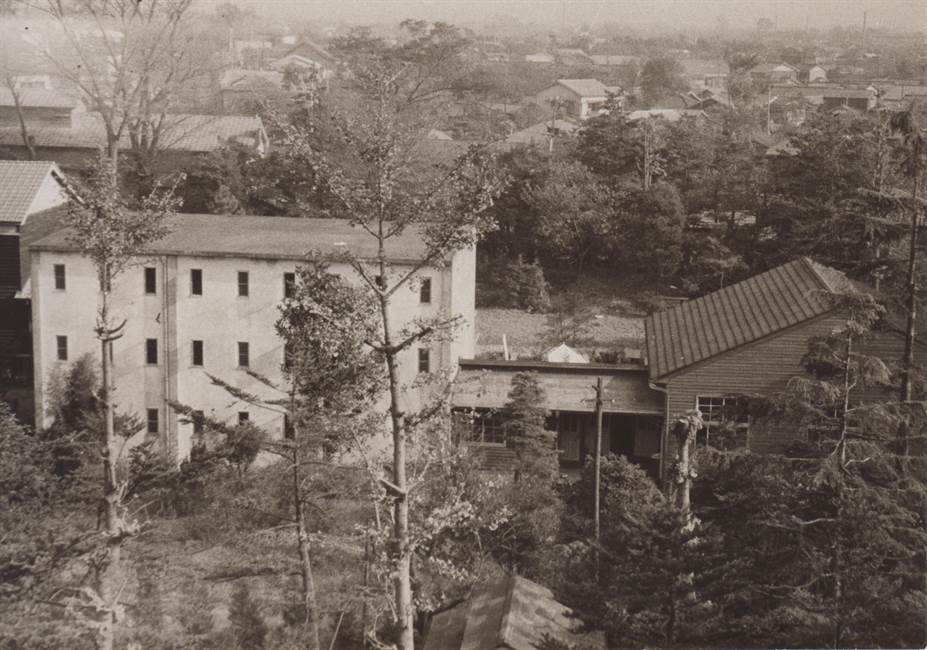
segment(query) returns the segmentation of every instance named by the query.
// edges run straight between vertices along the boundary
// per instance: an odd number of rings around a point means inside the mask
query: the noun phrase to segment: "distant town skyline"
[[[528,25],[571,28],[586,24],[593,27],[598,23],[618,23],[633,28],[663,29],[668,31],[718,29],[728,28],[739,30],[754,27],[759,19],[768,18],[780,28],[829,28],[835,26],[862,25],[865,13],[868,27],[916,31],[927,29],[927,0],[552,0],[266,0],[259,3],[241,2],[260,12],[276,18],[287,16],[309,19],[322,23],[345,22],[359,24],[394,22],[408,17],[473,25],[492,23],[497,19]]]

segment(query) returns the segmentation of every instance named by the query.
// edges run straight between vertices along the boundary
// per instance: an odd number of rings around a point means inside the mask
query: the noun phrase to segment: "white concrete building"
[[[168,220],[173,232],[149,248],[149,254],[119,277],[114,292],[114,320],[126,319],[125,335],[114,343],[113,356],[117,409],[139,415],[147,424],[147,434],[140,432],[137,441],[154,435],[181,459],[190,451],[194,429],[167,405],[176,401],[232,424],[246,418],[275,436],[283,436],[284,423],[281,415],[236,400],[223,388],[213,385],[208,375],[214,375],[244,390],[269,397],[274,395],[249,373],[279,379],[284,349],[273,327],[291,275],[310,249],[326,254],[349,250],[359,259],[372,259],[376,253],[376,239],[342,220],[244,216],[178,215]],[[49,416],[45,384],[54,368],[88,354],[99,357],[99,344],[93,333],[98,293],[97,278],[91,262],[76,251],[65,228],[32,244],[31,280],[37,425],[47,423]],[[457,252],[442,268],[426,268],[417,274],[417,281],[395,293],[390,317],[395,331],[416,317],[445,313],[462,315],[464,324],[454,341],[404,351],[400,369],[403,382],[411,382],[421,372],[452,368],[460,357],[473,357],[475,251],[470,249]],[[407,271],[423,256],[424,245],[417,233],[411,230],[390,241],[388,251],[396,272]],[[359,282],[355,273],[346,263],[332,264],[331,270]],[[418,398],[415,388],[405,393],[411,407]]]

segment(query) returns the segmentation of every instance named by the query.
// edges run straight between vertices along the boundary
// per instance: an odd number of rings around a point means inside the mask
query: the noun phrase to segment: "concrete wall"
[[[283,436],[283,416],[240,402],[223,389],[212,385],[207,372],[241,389],[267,397],[280,397],[237,365],[237,342],[249,342],[251,371],[278,380],[284,349],[273,328],[284,293],[284,273],[294,271],[298,262],[221,257],[161,256],[145,259],[118,278],[114,293],[114,321],[127,320],[124,336],[114,344],[114,370],[118,408],[145,417],[146,409],[160,409],[160,441],[183,458],[191,448],[192,424],[182,424],[166,405],[172,399],[233,424],[241,411],[248,411],[252,422],[276,436]],[[68,335],[69,363],[86,353],[99,359],[99,344],[93,334],[97,300],[97,278],[90,262],[74,253],[32,251],[32,284],[37,424],[48,423],[49,416],[44,385],[56,366],[56,335]],[[458,332],[458,341],[430,344],[433,370],[451,367],[460,355],[473,352],[474,261],[472,251],[460,253],[446,269],[425,269],[419,274],[432,278],[432,304],[421,304],[417,284],[396,291],[390,315],[394,333],[412,319],[460,309],[469,326]],[[418,375],[418,348],[414,347],[400,354],[400,375],[406,385]],[[143,265],[157,268],[157,294],[145,295]],[[158,339],[159,364],[154,367],[145,364],[145,340],[149,338]],[[54,290],[53,265],[66,264],[67,290]],[[203,296],[191,295],[191,269],[203,270]],[[192,340],[204,341],[204,367],[192,366]],[[249,272],[249,297],[238,297],[237,272]],[[408,409],[421,402],[421,394],[411,387],[404,394]],[[345,265],[332,265],[331,270],[357,283],[355,273]]]

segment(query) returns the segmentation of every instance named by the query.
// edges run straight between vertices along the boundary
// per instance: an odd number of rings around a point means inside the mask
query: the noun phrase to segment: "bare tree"
[[[6,75],[3,79],[3,85],[9,92],[13,101],[19,124],[22,139],[28,153],[29,160],[36,160],[37,156],[34,141],[28,130],[23,110],[20,90],[17,85],[14,77],[10,75]]]
[[[138,525],[127,512],[124,503],[127,480],[118,470],[124,446],[117,438],[115,427],[114,393],[117,388],[111,371],[112,343],[121,337],[126,321],[118,323],[114,320],[112,298],[114,282],[152,242],[165,234],[164,218],[172,208],[172,191],[154,193],[145,200],[140,210],[131,211],[122,199],[116,183],[114,161],[101,153],[98,164],[88,181],[69,188],[70,198],[67,221],[72,230],[72,240],[82,254],[90,259],[97,272],[99,295],[95,333],[100,345],[101,381],[101,400],[104,406],[104,430],[99,438],[103,472],[100,510],[105,524],[105,544],[96,567],[96,578],[93,590],[82,592],[89,601],[82,606],[95,608],[100,618],[95,625],[98,635],[98,645],[105,650],[113,648],[115,628],[120,618],[119,595],[125,582],[121,560],[121,549],[126,540],[138,533]]]
[[[151,168],[171,129],[177,129],[177,117],[171,115],[184,91],[203,78],[214,66],[213,52],[203,25],[196,22],[191,10],[193,0],[37,0],[32,6],[45,12],[60,29],[60,39],[55,42],[37,42],[36,46],[64,80],[79,91],[89,110],[97,112],[103,128],[105,152],[116,169],[119,151],[127,140],[142,173],[151,175]]]
[[[403,650],[411,650],[414,644],[411,560],[414,547],[410,525],[409,438],[425,419],[421,413],[406,414],[398,359],[408,350],[451,335],[460,318],[450,313],[417,320],[398,328],[392,306],[398,292],[415,284],[421,271],[446,265],[455,251],[470,247],[494,225],[485,212],[504,183],[491,156],[476,146],[450,162],[427,171],[420,168],[421,143],[433,122],[434,108],[448,99],[467,42],[452,27],[406,22],[407,39],[394,47],[361,35],[350,42],[347,53],[351,68],[350,102],[343,102],[339,108],[320,107],[326,122],[336,125],[330,143],[319,143],[310,127],[284,124],[284,145],[309,160],[338,203],[334,211],[371,239],[376,254],[371,261],[346,251],[340,259],[351,266],[376,304],[380,316],[379,331],[367,343],[385,359],[392,447],[390,478],[381,480],[393,504],[392,536],[389,547],[395,611],[399,631],[398,646]],[[422,238],[425,247],[414,263],[395,266],[397,240],[410,231]]]

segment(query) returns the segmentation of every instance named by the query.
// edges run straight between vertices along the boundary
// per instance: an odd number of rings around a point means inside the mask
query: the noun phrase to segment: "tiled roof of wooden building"
[[[649,316],[645,322],[650,378],[656,379],[831,311],[834,305],[825,298],[827,293],[845,293],[855,291],[855,285],[840,272],[803,257],[717,291]]]

